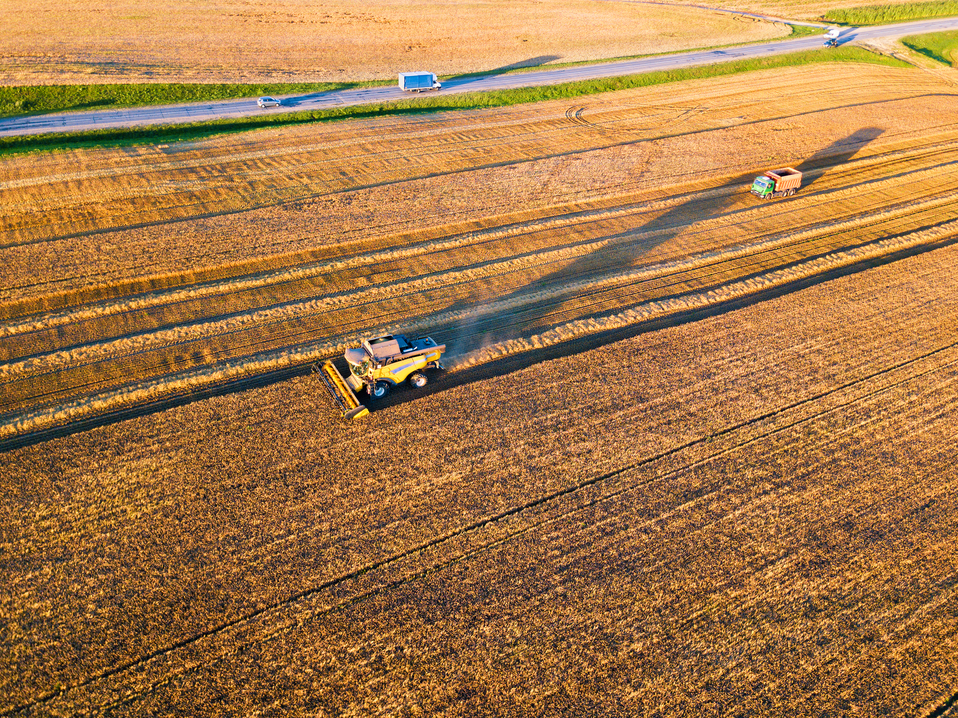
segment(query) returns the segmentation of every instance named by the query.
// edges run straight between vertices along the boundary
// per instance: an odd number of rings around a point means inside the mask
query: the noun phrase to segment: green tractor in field
[[[762,175],[755,178],[751,186],[751,193],[762,199],[770,199],[774,197],[790,196],[795,194],[801,185],[802,173],[795,169],[788,167],[769,171]]]

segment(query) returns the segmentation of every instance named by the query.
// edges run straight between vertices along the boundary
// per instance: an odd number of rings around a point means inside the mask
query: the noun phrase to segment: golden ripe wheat
[[[312,82],[392,79],[402,70],[427,69],[446,75],[665,52],[783,37],[790,31],[785,26],[689,6],[567,0],[540,3],[534,0],[447,0],[425,4],[403,0],[249,0],[243,3],[215,0],[199,4],[185,0],[161,0],[148,5],[130,0],[115,1],[106,6],[89,0],[74,0],[67,6],[50,2],[25,4],[2,0],[0,4],[0,82],[13,85],[112,82]]]
[[[438,332],[446,337],[451,367],[464,367],[741,298],[884,255],[947,241],[954,232],[948,212],[958,188],[948,168],[958,152],[958,126],[941,119],[942,103],[953,102],[937,79],[906,70],[817,68],[754,74],[747,89],[734,79],[615,93],[580,102],[572,113],[567,102],[411,120],[373,120],[215,140],[169,153],[97,151],[45,158],[19,176],[21,159],[0,164],[7,243],[0,272],[8,301],[3,305],[2,434],[6,436],[275,369],[294,367],[337,353],[364,333],[398,330]],[[806,188],[788,202],[761,203],[744,191],[757,166],[796,163],[796,152],[806,157]],[[808,101],[790,113],[768,97],[793,93],[798,83]]]

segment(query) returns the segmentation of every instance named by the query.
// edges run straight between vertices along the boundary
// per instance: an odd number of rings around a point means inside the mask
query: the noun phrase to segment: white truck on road
[[[425,90],[437,90],[441,89],[441,84],[434,73],[424,72],[405,72],[399,74],[399,86],[402,91],[417,92],[421,92]]]

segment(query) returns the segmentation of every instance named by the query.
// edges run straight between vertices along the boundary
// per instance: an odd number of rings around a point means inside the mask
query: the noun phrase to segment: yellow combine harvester
[[[425,386],[428,380],[425,370],[435,368],[444,369],[440,359],[446,345],[438,345],[430,337],[421,337],[411,341],[403,335],[396,334],[363,341],[360,347],[347,349],[344,354],[351,372],[345,380],[330,360],[325,362],[319,370],[324,383],[346,418],[357,418],[365,415],[369,412],[358,399],[355,393],[365,388],[370,398],[382,398],[394,387],[406,381],[417,388]]]

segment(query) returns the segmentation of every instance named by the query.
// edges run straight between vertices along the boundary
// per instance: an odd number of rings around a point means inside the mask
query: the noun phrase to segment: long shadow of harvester
[[[721,192],[715,195],[693,197],[640,227],[608,237],[593,237],[587,241],[608,240],[604,246],[538,279],[534,283],[513,292],[505,298],[518,298],[542,288],[560,288],[575,277],[594,277],[636,264],[652,249],[679,234],[690,221],[719,216],[742,198],[735,192]],[[263,386],[310,373],[310,366],[300,366],[227,382],[213,387],[160,398],[154,401],[0,441],[0,452],[31,445],[51,439],[188,404],[201,399],[248,390],[255,386]],[[535,352],[527,352],[449,375],[441,381],[429,384],[425,393],[441,392],[473,381],[524,368],[547,359],[591,349],[647,331],[724,312],[743,305],[737,300],[720,306],[691,312],[683,317],[599,333],[575,340],[574,349],[559,345]],[[479,313],[463,324],[434,328],[436,338],[447,343],[449,356],[462,354],[480,347],[487,341],[500,341],[522,335],[522,326],[538,325],[552,307],[532,302],[521,309],[521,323],[515,324],[495,310]],[[881,128],[862,128],[819,151],[795,167],[803,172],[803,187],[809,187],[829,169],[845,163],[884,132]],[[413,400],[424,393],[418,390],[391,394],[375,406],[382,407]],[[727,182],[715,189],[739,187],[753,178],[753,172]],[[893,260],[919,248],[888,256],[885,261]],[[790,288],[769,291],[766,296],[779,296]],[[797,288],[810,284],[807,279],[793,285]],[[839,269],[837,276],[856,269]],[[864,264],[872,267],[872,259]],[[575,297],[572,291],[565,296]]]
[[[493,297],[494,305],[473,315],[457,327],[449,344],[450,354],[463,355],[489,344],[513,339],[546,330],[551,325],[562,323],[558,317],[553,323],[549,315],[555,313],[559,302],[578,302],[594,291],[597,280],[640,264],[643,257],[657,247],[671,240],[685,229],[689,223],[720,215],[741,198],[732,188],[739,187],[751,178],[751,174],[737,177],[718,188],[728,191],[693,196],[643,225],[612,235],[587,237],[582,243],[602,243],[599,248],[560,266],[531,283],[508,294]],[[548,297],[552,300],[539,301],[532,297]],[[500,309],[516,304],[515,309]],[[578,242],[565,246],[574,247]],[[636,303],[643,300],[637,296]]]
[[[737,190],[751,181],[756,173],[749,173],[730,180],[709,192],[697,194],[641,226],[613,235],[589,238],[586,243],[603,242],[601,247],[542,276],[532,283],[510,293],[492,298],[495,303],[488,311],[480,311],[455,327],[449,327],[449,354],[461,356],[490,344],[540,333],[562,322],[560,302],[591,300],[586,295],[595,292],[596,281],[642,264],[649,252],[685,231],[690,223],[718,217],[725,213],[751,209],[751,198]],[[848,161],[883,132],[881,128],[870,127],[860,129],[822,149],[794,167],[803,172],[803,189],[813,184],[830,168]],[[637,292],[633,298],[612,308],[597,307],[594,317],[619,312],[653,298]],[[643,328],[636,328],[631,333],[618,331],[608,335],[623,338],[639,333]],[[577,351],[592,347],[588,341],[576,340]],[[551,297],[543,302],[535,297]],[[594,346],[608,342],[608,338]]]

